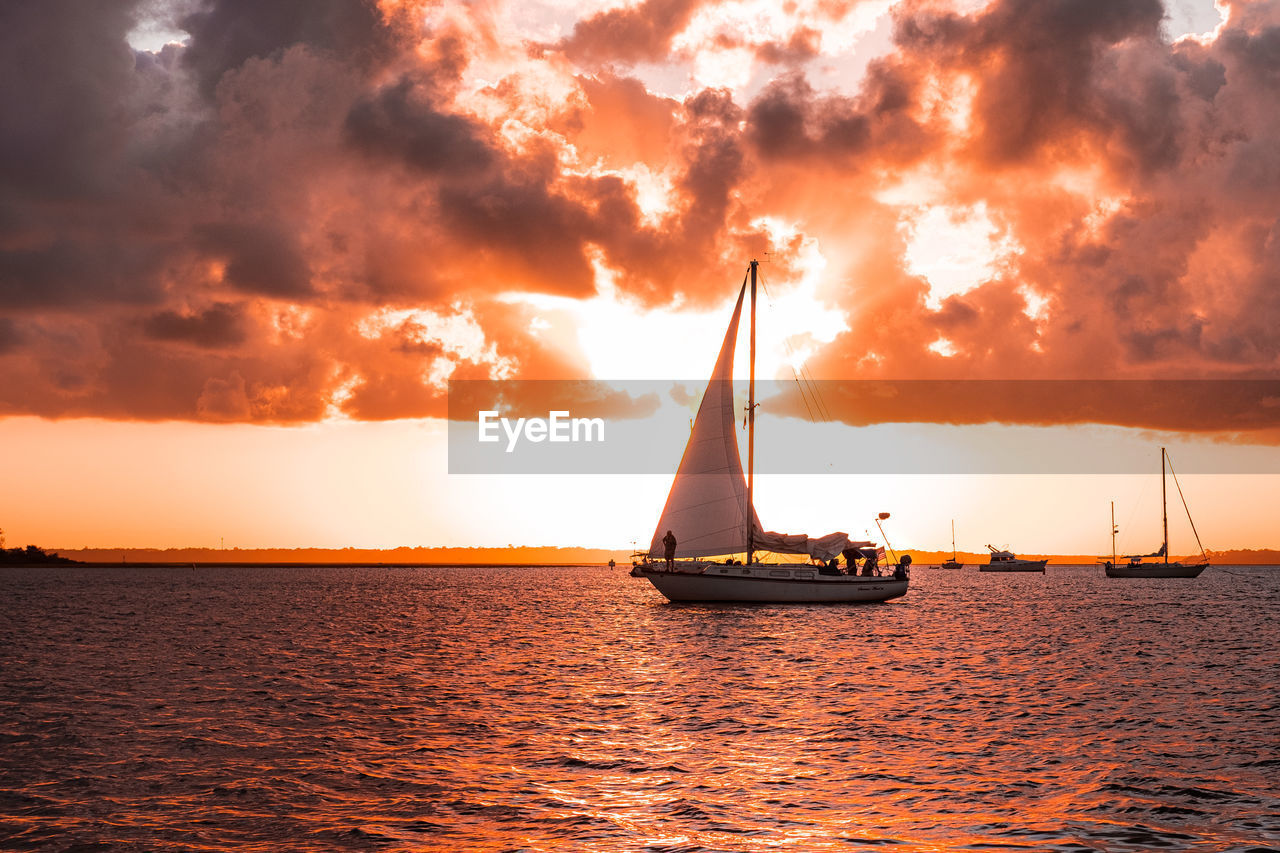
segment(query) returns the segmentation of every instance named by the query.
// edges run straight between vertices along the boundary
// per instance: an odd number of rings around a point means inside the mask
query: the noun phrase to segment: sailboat
[[[957,561],[957,555],[955,543],[955,539],[954,518],[951,523],[952,530],[953,550],[952,558],[939,564],[938,569],[958,570],[963,568],[963,563]]]
[[[1207,554],[1204,550],[1170,461],[1167,466],[1173,477],[1197,543],[1201,549],[1201,560],[1194,563],[1170,562],[1167,511],[1166,462],[1168,455],[1166,449],[1161,447],[1162,507],[1163,542],[1160,549],[1150,554],[1138,555],[1123,555],[1129,561],[1127,565],[1120,565],[1115,553],[1115,536],[1118,531],[1114,518],[1114,501],[1112,505],[1112,559],[1103,563],[1107,577],[1136,578],[1195,578],[1209,566]],[[1153,558],[1163,558],[1161,562],[1142,562]]]
[[[872,542],[851,540],[843,531],[816,538],[765,531],[754,508],[755,382],[757,261],[750,261],[729,325],[648,552],[633,562],[631,576],[646,578],[670,601],[785,602],[879,602],[903,596],[907,592],[910,555],[903,555],[890,575],[882,575],[885,551]],[[748,462],[745,483],[735,431],[732,372],[738,329],[748,282],[750,286],[750,374],[748,408]],[[757,558],[763,554],[806,555],[810,563],[765,562]],[[881,512],[876,525],[890,514]],[[843,555],[845,567],[837,565]]]

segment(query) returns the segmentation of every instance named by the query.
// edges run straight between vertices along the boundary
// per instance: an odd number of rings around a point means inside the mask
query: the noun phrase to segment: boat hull
[[[947,561],[937,565],[934,568],[942,570],[959,570],[963,568],[964,564],[951,560],[953,561]]]
[[[980,572],[1028,572],[1045,573],[1046,560],[1022,560],[999,564],[990,564],[978,566]]]
[[[1199,564],[1187,565],[1179,563],[1166,563],[1131,565],[1115,565],[1105,567],[1106,577],[1125,578],[1195,578],[1206,568],[1208,564]]]
[[[890,577],[869,577],[819,574],[815,570],[773,565],[732,566],[694,564],[668,571],[640,565],[631,571],[633,576],[647,578],[660,593],[672,602],[834,603],[881,602],[906,595],[909,580],[896,580]]]

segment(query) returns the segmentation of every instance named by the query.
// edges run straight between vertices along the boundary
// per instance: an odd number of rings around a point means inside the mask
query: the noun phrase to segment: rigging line
[[[827,413],[825,407],[815,383],[806,373],[802,365],[801,370],[801,374],[809,390],[809,394],[813,397],[815,405],[817,409],[819,418],[822,422],[828,422],[830,418]]]
[[[1171,460],[1169,460],[1169,467],[1182,502],[1198,546],[1201,548],[1202,556],[1207,559],[1204,549],[1197,532],[1179,483],[1176,474],[1173,470]],[[1166,453],[1166,459],[1168,458]]]
[[[829,410],[811,374],[807,369],[806,363],[801,361],[798,375],[794,363],[789,364],[802,397],[805,402],[811,422],[818,423],[820,418],[822,422],[828,422],[832,420]],[[797,360],[797,354],[791,345],[788,339],[784,337],[782,341],[785,350],[792,363]],[[767,302],[771,309],[775,306],[761,272],[758,277],[765,294]],[[814,401],[812,410],[807,400],[805,400],[806,388],[809,397]],[[814,418],[813,409],[817,409],[818,417]]]
[[[801,361],[797,378],[798,383],[803,383],[813,401],[819,417],[825,422],[830,420],[825,411],[825,407],[822,402],[820,394],[815,382],[807,370],[805,364]],[[794,360],[795,355],[788,344],[788,350]],[[793,375],[797,370],[792,366]]]
[[[803,386],[801,386],[799,377],[795,370],[794,366],[792,366],[791,371],[799,389],[801,398],[804,403],[810,421],[816,423],[813,412],[806,397]]]
[[[806,361],[801,361],[797,380],[797,384],[803,383],[813,401],[819,416],[825,423],[832,420],[830,413],[816,381],[808,370]],[[797,353],[792,347],[788,339],[784,338],[783,344],[788,354],[793,361],[797,360]],[[774,305],[770,296],[770,306]],[[811,420],[817,421],[811,415]],[[791,366],[794,374],[795,367]],[[766,289],[766,296],[769,296]]]
[[[789,357],[788,367],[791,371],[803,404],[804,404],[810,422],[818,424],[818,420],[814,415],[814,408],[810,404],[809,396],[813,393],[811,388],[806,395],[806,388],[802,382],[801,375],[797,372],[794,364],[795,354],[788,340],[784,337],[782,341],[785,351]],[[775,307],[763,275],[758,272],[758,280],[764,293],[766,301],[771,310]],[[818,401],[814,398],[814,407]]]
[[[789,362],[788,366],[792,373],[798,389],[802,398],[805,402],[810,421],[818,424],[822,409],[818,408],[819,402],[813,388],[807,385],[803,377],[803,364],[801,367],[801,372],[798,373],[794,364]],[[814,412],[815,407],[818,411],[818,417],[815,417]],[[813,407],[810,406],[809,398],[812,398],[813,403]]]
[[[801,369],[802,373],[806,375],[812,388],[812,392],[818,400],[821,413],[825,421],[831,421],[832,417],[818,386],[817,380],[813,379],[811,374],[807,369],[807,365],[802,362]]]
[[[806,365],[802,362],[800,365],[800,375],[813,398],[820,417],[825,422],[831,420],[830,416],[817,384],[817,381],[813,379],[811,374],[807,369]]]
[[[826,402],[824,397],[820,395],[820,399],[824,413],[828,420],[832,420],[834,419]],[[817,381],[818,380],[814,380],[816,386]]]
[[[803,362],[798,373],[794,364],[789,364],[796,382],[802,390],[802,395],[807,391],[808,395],[813,399],[813,403],[818,412],[818,419],[810,412],[810,420],[816,423],[822,416],[822,410],[816,388],[806,374]],[[787,348],[789,354],[794,361],[796,355],[788,343]]]
[[[814,405],[823,421],[830,422],[832,417],[818,386],[816,381],[808,370],[806,361],[800,361],[800,374],[797,380],[798,385],[803,378],[810,396],[814,399]],[[791,347],[789,340],[784,338],[783,343],[788,355],[795,361],[797,352]],[[769,300],[769,305],[773,307],[772,299],[766,287],[766,296]],[[793,365],[793,374],[795,369]]]
[[[1117,541],[1120,553],[1139,550],[1140,546],[1132,543],[1144,541],[1131,535],[1135,518],[1139,509],[1143,507],[1145,497],[1150,487],[1150,477],[1143,477],[1141,483],[1137,500],[1131,505],[1128,516],[1120,528],[1121,532],[1118,537]]]

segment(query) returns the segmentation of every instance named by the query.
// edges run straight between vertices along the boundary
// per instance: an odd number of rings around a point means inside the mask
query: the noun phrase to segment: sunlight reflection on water
[[[907,598],[872,606],[674,606],[622,569],[332,568],[0,570],[0,841],[5,849],[64,849],[78,844],[204,850],[730,850],[899,848],[942,851],[997,846],[1063,850],[1280,847],[1280,719],[1274,675],[1280,668],[1280,570],[1213,568],[1198,580],[1115,581],[1091,567],[1051,567],[1043,577],[917,570]]]

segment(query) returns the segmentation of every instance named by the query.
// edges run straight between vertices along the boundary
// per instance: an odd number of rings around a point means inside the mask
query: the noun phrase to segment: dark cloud
[[[1273,88],[1280,86],[1280,24],[1272,23],[1253,32],[1235,26],[1225,31],[1221,39],[1222,48],[1231,59],[1234,69],[1248,76],[1258,83]]]
[[[748,114],[748,137],[764,157],[785,157],[793,155],[808,155],[814,145],[807,128],[809,117],[808,101],[814,96],[812,90],[801,75],[792,75],[772,83],[751,105]]]
[[[940,309],[932,319],[939,330],[944,332],[959,328],[970,327],[978,323],[981,316],[979,310],[969,303],[963,297],[953,296],[943,301]]]
[[[736,134],[715,133],[705,135],[694,144],[686,155],[686,167],[678,182],[678,187],[685,201],[685,208],[681,222],[684,240],[698,246],[711,247],[726,223],[732,202],[732,195],[744,173],[744,157]]]
[[[221,223],[198,226],[195,232],[196,239],[209,255],[225,262],[224,281],[239,291],[278,297],[301,297],[311,293],[310,272],[306,257],[294,236],[274,222],[254,224]]]
[[[834,418],[859,426],[887,423],[936,423],[967,425],[990,423],[1050,425],[1097,423],[1137,428],[1230,433],[1273,430],[1280,425],[1280,413],[1275,404],[1280,387],[1276,380],[915,380],[819,381],[813,389]],[[770,409],[799,417],[804,414],[803,401],[788,391],[767,400]],[[1197,412],[1195,420],[1187,417],[1188,409]]]
[[[1174,68],[1183,74],[1189,91],[1203,100],[1211,102],[1226,83],[1226,68],[1221,62],[1205,56],[1204,48],[1195,42],[1185,42],[1177,46],[1172,57]]]
[[[56,239],[43,247],[0,250],[0,301],[12,308],[85,307],[106,302],[149,302],[158,297],[160,284],[157,278],[164,263],[164,247],[150,244],[142,240],[130,241],[126,233],[121,240],[90,238],[80,240]]]
[[[391,157],[423,172],[456,175],[482,171],[493,163],[497,155],[486,139],[487,133],[478,123],[465,117],[438,111],[432,105],[429,92],[409,77],[403,77],[396,83],[357,101],[347,116],[344,127],[347,138],[357,148],[368,153]]]
[[[114,189],[116,175],[102,165],[119,156],[127,138],[129,110],[123,106],[134,73],[134,56],[123,38],[134,24],[129,2],[78,3],[73,0],[19,1],[0,4],[0,188],[5,196],[69,199]]]
[[[593,184],[590,194],[596,203],[594,242],[603,247],[610,265],[619,271],[619,283],[627,294],[649,303],[665,304],[676,298],[695,304],[722,299],[722,292],[708,287],[708,281],[722,281],[726,258],[735,258],[728,267],[737,269],[743,251],[762,253],[773,248],[743,207],[740,193],[752,173],[739,128],[743,112],[728,91],[707,89],[685,99],[679,111],[680,123],[669,143],[669,167],[673,175],[671,207],[656,225],[643,222],[631,191],[615,181],[601,179]]]
[[[822,95],[814,90],[801,72],[793,72],[772,81],[748,107],[745,133],[758,155],[766,161],[792,161],[822,164],[821,168],[864,169],[877,165],[904,165],[928,154],[929,131],[911,114],[916,102],[916,81],[898,65],[882,60],[871,63],[862,92],[857,96]]]
[[[513,167],[510,172],[480,184],[446,185],[439,192],[439,207],[448,214],[444,224],[450,234],[486,253],[494,269],[502,271],[511,281],[529,289],[584,296],[594,292],[594,279],[583,239],[594,230],[589,213],[579,203],[554,190],[550,182],[552,177],[543,164],[534,163],[527,168]]]
[[[110,302],[153,303],[163,294],[163,275],[180,243],[168,224],[172,211],[156,192],[155,176],[141,164],[174,143],[169,133],[162,58],[142,67],[124,38],[135,24],[132,2],[106,2],[87,5],[55,0],[45,3],[18,2],[0,5],[0,302],[15,308],[84,310]]]
[[[21,345],[23,338],[18,326],[12,318],[0,317],[0,356],[15,350]]]
[[[233,422],[251,420],[252,413],[243,376],[234,371],[229,378],[210,377],[205,383],[196,402],[196,413],[204,420]]]
[[[264,3],[257,0],[205,0],[197,10],[181,18],[177,25],[190,35],[190,43],[183,55],[183,63],[194,72],[204,93],[210,97],[224,75],[252,58],[274,58],[287,48],[300,44],[362,67],[379,65],[394,54],[397,40],[395,31],[387,26],[374,0],[274,0]]]
[[[769,42],[757,48],[755,52],[758,59],[764,62],[790,65],[810,60],[818,54],[821,41],[821,34],[818,30],[808,27],[802,27],[793,32],[785,42]]]
[[[1125,109],[1146,106],[1144,96],[1156,96],[1152,110],[1169,109],[1171,103],[1154,80],[1142,80],[1131,98],[1126,90],[1132,80],[1122,78],[1115,87],[1099,86],[1118,73],[1111,48],[1129,40],[1157,46],[1164,10],[1159,0],[1001,0],[973,18],[950,14],[902,12],[898,17],[894,40],[910,55],[925,56],[942,67],[976,73],[980,84],[972,107],[976,128],[971,138],[975,151],[988,166],[1017,163],[1044,151],[1072,145],[1073,137],[1082,131],[1105,133],[1113,127],[1130,134],[1130,140],[1144,140],[1141,130],[1151,131],[1153,123]],[[1177,124],[1177,113],[1164,117],[1169,124]],[[1130,118],[1144,127],[1128,127]]]
[[[671,40],[682,31],[704,0],[644,0],[635,6],[624,6],[599,13],[576,24],[571,35],[556,46],[573,60],[585,63],[658,61],[669,53]]]
[[[156,313],[144,319],[142,326],[144,334],[151,339],[162,341],[185,342],[204,348],[222,348],[242,343],[246,338],[241,306],[218,302],[203,311],[192,313],[181,313],[171,310]]]

